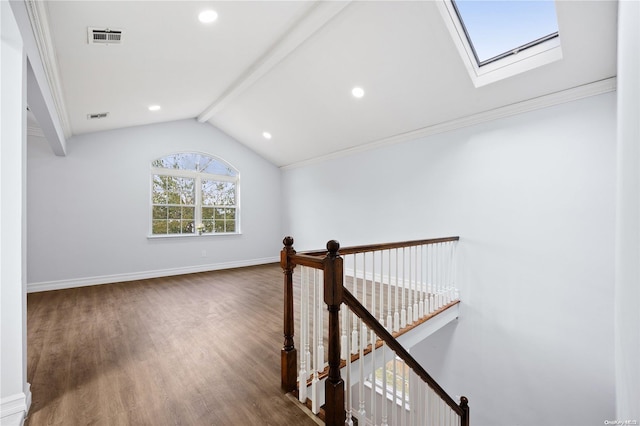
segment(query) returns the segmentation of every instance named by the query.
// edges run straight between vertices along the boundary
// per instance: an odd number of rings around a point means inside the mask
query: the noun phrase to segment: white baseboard
[[[3,398],[0,402],[0,426],[22,426],[31,404],[31,395],[30,386],[27,382],[27,387],[26,392],[13,395]]]
[[[118,274],[61,280],[32,283],[27,283],[27,292],[30,293],[88,286],[138,280],[202,272],[251,266],[279,262],[279,257],[270,257],[268,258],[253,259],[230,262],[167,269],[150,271],[145,271],[122,274]]]

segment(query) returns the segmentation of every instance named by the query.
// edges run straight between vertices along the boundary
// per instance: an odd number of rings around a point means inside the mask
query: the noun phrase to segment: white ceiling
[[[69,1],[49,0],[44,9],[57,83],[61,90],[58,97],[67,135],[188,118],[206,120],[280,167],[295,164],[438,126],[614,77],[616,73],[617,2],[613,1],[584,1],[568,0],[556,2],[563,60],[478,88],[474,87],[435,1],[318,2],[304,1]],[[107,27],[125,30],[122,45],[88,45],[86,27]],[[197,14],[210,6],[220,15],[212,25],[198,23]],[[358,84],[367,91],[363,99],[355,99],[349,91]],[[89,113],[110,112],[104,120],[86,120]],[[151,112],[146,108],[153,103],[163,106],[159,112]],[[274,135],[270,141],[262,137],[264,130]]]

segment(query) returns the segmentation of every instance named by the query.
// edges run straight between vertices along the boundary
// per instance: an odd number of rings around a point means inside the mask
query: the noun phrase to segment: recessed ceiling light
[[[365,93],[363,89],[360,87],[354,87],[352,90],[352,95],[357,98],[361,98],[363,97]]]
[[[263,132],[263,134],[262,134],[265,139],[271,139],[272,137],[272,135],[268,132]]]
[[[148,107],[149,111],[157,111],[161,109],[162,108],[158,105],[152,105]]]
[[[209,9],[211,10],[206,10],[201,12],[198,16],[198,19],[203,23],[211,23],[215,21],[217,19],[218,15],[216,11]]]

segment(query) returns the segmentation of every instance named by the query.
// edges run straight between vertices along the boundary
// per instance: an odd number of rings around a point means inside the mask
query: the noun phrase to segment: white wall
[[[343,245],[459,235],[459,281],[462,303],[460,320],[412,350],[451,394],[469,396],[473,426],[601,424],[615,414],[613,321],[616,119],[616,96],[610,93],[480,125],[283,172],[283,182],[288,228],[298,250],[324,247],[326,241],[335,237]]]
[[[616,248],[616,372],[617,420],[635,420],[640,423],[640,211],[640,58],[640,4],[636,1],[620,1],[619,6],[618,69],[618,193],[617,205],[618,213]]]
[[[194,120],[179,121],[76,136],[68,140],[68,156],[56,158],[43,138],[30,136],[28,150],[28,273],[29,291],[140,278],[276,261],[281,247],[281,174],[280,170],[207,123],[199,123]],[[237,235],[149,239],[150,195],[150,162],[166,154],[181,151],[199,151],[219,156],[239,170],[240,176],[242,235]]]
[[[23,42],[14,16],[7,1],[1,1],[0,6],[0,90],[2,94],[0,104],[0,322],[0,423],[4,426],[21,425],[30,405],[31,397],[26,375],[26,276],[25,196],[26,132],[26,59]]]

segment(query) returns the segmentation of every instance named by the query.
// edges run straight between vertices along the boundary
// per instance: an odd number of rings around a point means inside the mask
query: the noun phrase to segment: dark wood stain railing
[[[325,386],[325,423],[330,426],[344,425],[346,416],[344,396],[344,383],[340,374],[340,333],[339,314],[340,306],[343,302],[416,373],[461,418],[461,426],[469,426],[469,412],[468,399],[462,396],[458,405],[411,355],[343,285],[343,260],[340,254],[350,254],[456,241],[460,237],[451,237],[349,247],[341,249],[337,241],[332,240],[327,243],[327,251],[314,251],[297,254],[293,247],[293,237],[286,237],[283,241],[285,247],[281,251],[281,266],[285,275],[284,282],[284,343],[281,353],[282,380],[281,385],[285,392],[294,392],[297,387],[297,352],[294,345],[293,286],[293,271],[296,265],[300,265],[324,270],[324,298],[329,314],[328,345],[328,358],[329,370]]]
[[[281,265],[284,275],[284,322],[283,326],[284,332],[284,343],[281,352],[281,386],[286,392],[290,392],[296,389],[297,351],[294,344],[294,313],[293,272],[295,265],[290,258],[296,253],[293,247],[293,238],[287,236],[283,241],[285,246],[281,252]]]

